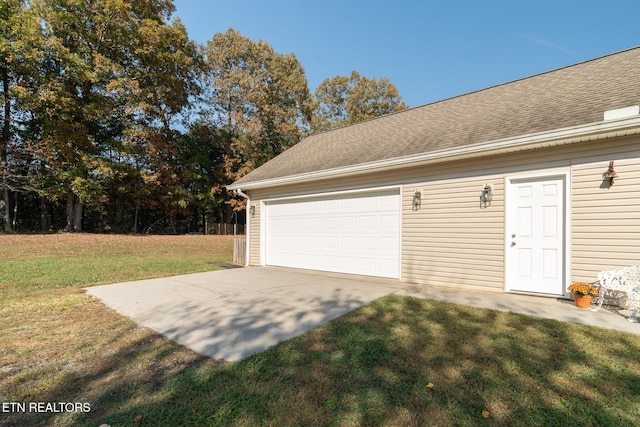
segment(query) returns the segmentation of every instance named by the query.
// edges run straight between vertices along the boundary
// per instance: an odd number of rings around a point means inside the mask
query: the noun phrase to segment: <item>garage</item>
[[[400,278],[400,192],[398,188],[384,190],[354,193],[347,193],[272,201],[265,201],[264,236],[265,265],[288,267],[391,278]]]

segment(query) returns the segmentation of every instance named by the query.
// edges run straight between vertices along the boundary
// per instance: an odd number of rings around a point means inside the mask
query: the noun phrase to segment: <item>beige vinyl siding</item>
[[[261,265],[260,250],[260,230],[261,208],[261,202],[252,199],[251,200],[251,205],[255,207],[254,215],[250,218],[249,245],[250,243],[249,254],[249,265]]]
[[[445,286],[502,292],[504,288],[504,248],[504,184],[502,179],[455,181],[404,186],[403,197],[403,228],[402,277],[404,281],[421,284]],[[480,195],[485,181],[493,186],[493,201],[486,207],[480,205]],[[413,211],[412,204],[413,195],[416,189],[422,193],[421,208]]]
[[[572,201],[571,220],[572,231],[571,242],[572,250],[571,275],[572,281],[595,281],[599,271],[640,264],[640,158],[636,161],[627,161],[614,166],[619,177],[610,188],[603,182],[602,175],[608,168],[608,159],[588,167],[574,170],[572,178]]]
[[[408,282],[503,292],[504,286],[504,178],[516,174],[534,175],[539,171],[555,168],[571,171],[571,199],[567,206],[571,213],[569,245],[570,269],[567,276],[574,281],[593,281],[598,272],[605,269],[640,263],[640,138],[634,136],[614,139],[593,141],[543,149],[414,167],[272,187],[247,191],[256,210],[251,220],[250,265],[260,265],[260,235],[261,201],[277,198],[397,185],[402,185],[402,280]],[[611,189],[599,188],[610,160],[614,160],[619,177]],[[479,196],[485,181],[493,186],[493,201],[487,209],[479,209]],[[422,206],[418,212],[411,211],[411,200],[416,189],[422,192]]]

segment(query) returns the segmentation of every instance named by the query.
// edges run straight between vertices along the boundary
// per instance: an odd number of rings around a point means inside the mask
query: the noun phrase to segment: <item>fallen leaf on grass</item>
[[[484,409],[482,412],[482,417],[485,418],[485,419],[490,417],[490,414],[488,410]]]
[[[428,388],[434,388],[434,384],[433,383],[429,383],[425,386]]]
[[[134,418],[134,422],[138,423],[139,422],[141,421],[143,417],[141,416],[143,415],[138,415]]]

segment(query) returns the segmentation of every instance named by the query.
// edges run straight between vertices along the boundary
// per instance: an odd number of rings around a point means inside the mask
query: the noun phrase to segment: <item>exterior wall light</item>
[[[492,200],[492,195],[493,191],[491,185],[487,184],[485,184],[483,188],[481,193],[480,198],[481,205],[487,206]]]
[[[255,205],[251,205],[249,208],[249,212],[251,217],[253,217],[255,214]]]
[[[412,209],[415,211],[419,210],[419,209],[421,205],[421,192],[420,192],[416,190],[413,196],[412,203]]]
[[[614,163],[615,162],[611,161],[609,163],[609,167],[606,173],[605,174],[605,179],[609,179],[609,186],[612,186],[614,183],[614,178],[617,178],[618,176],[614,169]]]

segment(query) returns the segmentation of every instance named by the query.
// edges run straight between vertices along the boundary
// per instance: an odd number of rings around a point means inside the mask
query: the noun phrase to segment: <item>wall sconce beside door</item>
[[[254,217],[255,213],[255,205],[251,205],[249,208],[249,212],[251,217]]]
[[[486,207],[491,203],[493,194],[492,186],[488,184],[485,184],[482,190],[480,197],[481,207]]]

